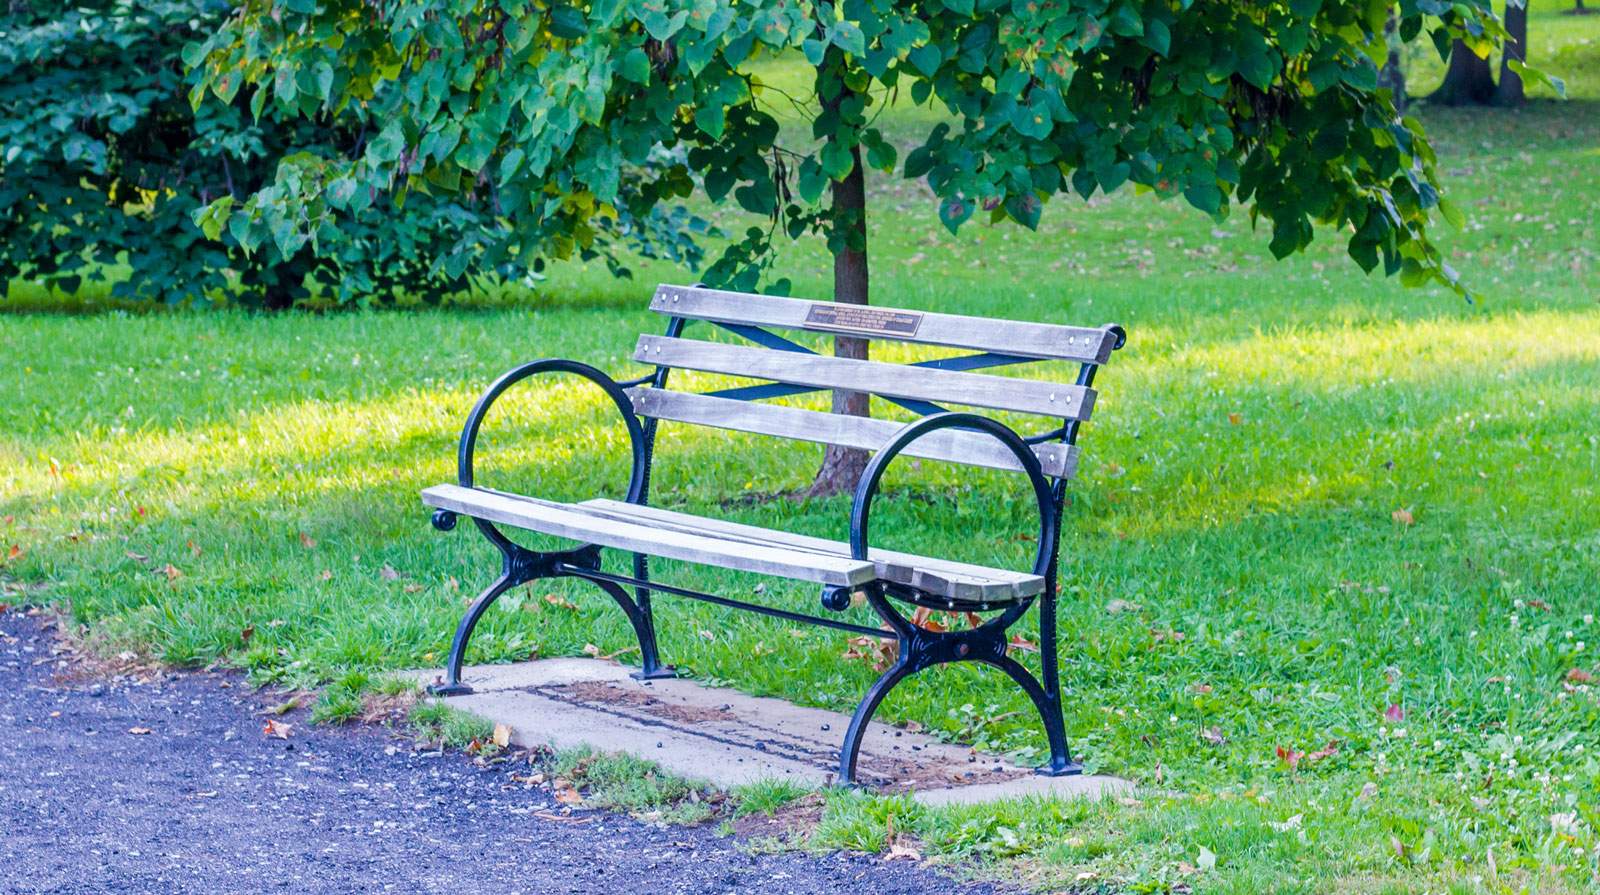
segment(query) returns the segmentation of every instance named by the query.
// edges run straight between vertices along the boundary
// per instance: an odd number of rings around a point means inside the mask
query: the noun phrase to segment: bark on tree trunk
[[[864,305],[869,303],[869,286],[864,175],[860,149],[852,148],[853,169],[844,181],[832,183],[832,214],[837,226],[847,234],[847,247],[834,256],[834,301]],[[870,458],[866,451],[832,445],[825,447],[823,462],[807,495],[825,496],[854,491]],[[863,416],[870,416],[870,394],[836,389],[832,398],[832,412]],[[834,336],[834,356],[861,359],[868,358],[868,340],[849,336]]]
[[[1526,99],[1522,77],[1510,68],[1510,61],[1524,62],[1526,52],[1527,10],[1525,5],[1517,6],[1507,2],[1505,12],[1504,23],[1509,36],[1504,44],[1499,79],[1495,100],[1498,105],[1513,106],[1522,104]]]
[[[1386,24],[1385,33],[1389,43],[1388,53],[1384,66],[1379,70],[1378,85],[1391,90],[1394,105],[1397,111],[1404,112],[1409,101],[1404,71],[1401,66],[1401,61],[1397,41],[1398,15],[1391,13]]]
[[[1493,100],[1495,93],[1493,77],[1488,60],[1480,57],[1458,39],[1453,42],[1446,76],[1438,89],[1427,97],[1428,103],[1449,106],[1476,105],[1486,105]]]

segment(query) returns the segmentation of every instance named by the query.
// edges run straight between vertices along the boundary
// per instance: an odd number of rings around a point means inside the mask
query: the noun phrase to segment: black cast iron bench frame
[[[1081,412],[1063,417],[1059,428],[1026,438],[996,419],[970,412],[949,412],[932,401],[882,394],[866,381],[849,385],[921,414],[877,448],[854,495],[850,519],[848,558],[869,563],[871,505],[887,466],[903,452],[919,453],[917,442],[942,429],[981,434],[995,439],[1010,459],[980,461],[928,452],[919,455],[1013,469],[1029,477],[1038,509],[1039,532],[1032,574],[1043,581],[1037,593],[1006,599],[959,598],[881,576],[823,585],[819,599],[826,610],[844,611],[858,592],[889,628],[885,630],[707,593],[651,580],[647,544],[632,543],[632,576],[601,570],[601,545],[592,542],[558,552],[527,549],[503,533],[502,523],[571,537],[570,521],[572,512],[622,511],[616,503],[556,504],[474,486],[474,453],[479,431],[491,406],[508,390],[529,377],[550,373],[576,374],[598,386],[615,405],[629,432],[633,461],[625,503],[647,513],[656,431],[661,418],[757,430],[660,412],[641,420],[639,387],[664,390],[674,363],[660,363],[651,374],[619,382],[590,365],[567,359],[540,360],[515,367],[493,382],[472,407],[458,445],[458,485],[426,489],[423,500],[435,509],[431,524],[441,532],[454,529],[459,515],[467,515],[502,556],[501,575],[470,604],[454,635],[444,680],[428,689],[439,696],[471,693],[461,677],[465,651],[477,621],[496,599],[514,587],[537,579],[569,577],[590,581],[611,596],[624,611],[639,642],[642,680],[675,677],[675,670],[659,660],[651,594],[675,595],[871,637],[893,637],[898,643],[896,660],[869,689],[852,716],[841,751],[838,778],[842,784],[855,784],[857,757],[868,722],[887,693],[904,678],[935,665],[959,662],[983,663],[1008,675],[1026,692],[1042,718],[1051,756],[1038,772],[1052,776],[1081,773],[1067,746],[1061,705],[1056,624],[1059,530],[1067,479],[1076,463],[1076,438],[1094,396],[1092,388],[1098,366],[1127,340],[1122,327],[1109,324],[1094,330],[1070,329],[1102,335],[1092,354],[1084,346],[1076,378]],[[797,325],[787,319],[793,300],[663,285],[651,305],[668,316],[666,339],[678,340],[690,320],[704,320],[764,348],[821,357],[767,327],[850,333],[846,327]],[[1008,654],[1008,629],[1038,602],[1041,669],[1039,679]],[[968,630],[935,631],[915,624],[891,600],[939,610],[998,613]],[[896,366],[961,371],[1026,363],[1053,358],[991,351]],[[823,390],[827,387],[775,381],[705,393],[709,397],[750,401]],[[726,307],[741,301],[779,309],[755,318],[786,318],[766,326],[727,318]],[[724,313],[678,314],[677,302],[688,297],[724,309]],[[1046,476],[1035,448],[1051,444],[1067,446],[1054,454],[1057,475]],[[623,514],[606,517],[637,537],[636,526],[656,524],[652,517]],[[649,345],[657,337],[642,337],[635,359],[648,363]],[[856,330],[862,337],[904,340],[901,334]],[[653,511],[682,526],[682,520],[716,522],[663,511]],[[1069,331],[1065,328],[987,320],[998,325]],[[673,558],[722,566],[715,558],[678,555]],[[980,324],[986,319],[928,315]],[[921,319],[922,312],[881,311]],[[818,301],[807,307],[842,307]],[[836,559],[818,554],[818,564]],[[733,373],[760,379],[760,373]],[[911,561],[925,558],[890,554]]]

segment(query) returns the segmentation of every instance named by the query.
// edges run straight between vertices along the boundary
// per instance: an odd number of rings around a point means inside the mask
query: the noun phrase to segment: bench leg
[[[614,582],[587,578],[608,593],[625,612],[634,630],[639,643],[641,656],[641,670],[632,674],[634,678],[642,680],[677,678],[676,670],[671,666],[665,666],[660,663],[653,625],[653,619],[649,612],[648,593],[641,588],[641,598],[639,604],[630,598],[622,587]]]
[[[878,593],[868,592],[868,602],[891,627],[900,641],[896,663],[872,685],[852,716],[840,754],[838,784],[857,787],[856,771],[861,743],[874,712],[891,689],[910,675],[934,665],[976,661],[1002,671],[1022,688],[1038,710],[1051,752],[1049,761],[1036,772],[1048,776],[1064,776],[1082,773],[1082,766],[1071,759],[1067,745],[1059,695],[1054,638],[1054,600],[1040,601],[1044,619],[1040,629],[1049,633],[1041,648],[1044,667],[1044,684],[1005,652],[1009,641],[1005,633],[1018,616],[1012,613],[967,631],[933,632],[912,624]]]
[[[509,574],[504,574],[475,599],[460,622],[452,643],[444,681],[428,687],[429,692],[439,696],[463,695],[473,692],[471,687],[460,680],[466,646],[478,621],[486,609],[505,592],[516,584],[515,578]]]

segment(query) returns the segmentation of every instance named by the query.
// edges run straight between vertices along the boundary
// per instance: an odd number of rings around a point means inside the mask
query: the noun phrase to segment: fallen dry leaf
[[[188,547],[190,550],[193,557],[199,557],[203,553],[202,549],[191,541],[186,542]]]
[[[145,563],[149,563],[149,557],[145,555],[132,551],[126,551],[125,555],[136,562]]]
[[[388,581],[393,581],[400,578],[401,574],[390,565],[386,563],[379,571],[379,576],[381,580]]]
[[[1208,694],[1214,691],[1211,685],[1203,683],[1196,683],[1190,688],[1195,692],[1199,694]]]
[[[419,584],[408,584],[403,587],[403,591],[406,593],[417,593],[424,590],[426,586]]]
[[[592,643],[586,643],[582,650],[583,653],[592,657],[599,657],[600,653],[600,650],[598,646]]]
[[[1235,412],[1226,414],[1231,425],[1237,426],[1241,424],[1242,420],[1241,414]]]
[[[933,618],[933,611],[925,607],[918,607],[911,616],[912,623],[927,630],[935,632],[943,632],[949,630],[948,626],[942,622]]]
[[[884,672],[894,663],[898,650],[898,641],[890,638],[872,637],[863,635],[847,639],[848,649],[840,656],[846,659],[865,659],[873,671]]]
[[[288,723],[275,720],[268,720],[263,730],[264,734],[282,739],[288,739],[292,731],[292,725]]]
[[[1414,523],[1414,516],[1410,508],[1393,510],[1392,517],[1393,521],[1400,524],[1409,526]]]
[[[1213,725],[1201,732],[1201,737],[1212,745],[1217,746],[1224,745],[1227,741],[1219,725]]]
[[[906,860],[917,862],[922,861],[922,854],[917,850],[909,846],[896,843],[891,845],[883,860],[887,861]]]
[[[320,579],[325,581],[330,580],[334,577],[332,571],[324,569],[319,574]]]
[[[1305,755],[1305,761],[1308,763],[1318,761],[1332,756],[1336,754],[1340,751],[1340,743],[1330,740],[1323,748],[1311,752]]]
[[[1569,683],[1576,684],[1587,684],[1595,682],[1596,678],[1593,674],[1578,668],[1573,668],[1568,670],[1565,676],[1565,680]]]
[[[298,536],[299,542],[303,549],[307,550],[311,550],[315,549],[317,542],[302,531]]]
[[[1013,633],[1008,644],[1008,653],[1012,651],[1039,652],[1039,646],[1034,642],[1028,639],[1020,633]]]
[[[1304,753],[1299,752],[1279,746],[1274,749],[1279,759],[1291,769],[1297,768],[1299,763],[1304,756]]]
[[[1373,798],[1376,794],[1378,790],[1377,784],[1372,781],[1368,781],[1363,786],[1357,795],[1357,799],[1362,800],[1368,800]]]
[[[183,577],[183,573],[171,564],[168,563],[158,570],[158,574],[164,574],[169,581],[175,581]]]
[[[504,724],[496,724],[493,733],[493,742],[498,746],[502,748],[508,747],[510,743],[512,728]]]
[[[1403,720],[1405,716],[1404,710],[1397,704],[1391,704],[1384,711],[1383,716],[1388,722],[1395,723]]]
[[[579,608],[574,604],[553,593],[549,593],[544,596],[544,602],[569,610],[576,610]]]
[[[558,791],[555,796],[556,801],[565,804],[578,804],[582,802],[583,798],[579,792],[574,788],[568,787]]]
[[[141,727],[133,727],[128,729],[128,733],[134,735],[147,735],[152,733],[152,729]]]
[[[1136,612],[1142,609],[1140,605],[1124,599],[1113,599],[1106,604],[1105,610],[1107,614],[1114,615],[1130,612]]]

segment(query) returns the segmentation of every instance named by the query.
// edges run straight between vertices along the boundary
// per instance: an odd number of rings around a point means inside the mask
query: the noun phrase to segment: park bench
[[[1059,526],[1066,481],[1077,467],[1079,426],[1091,416],[1095,372],[1126,339],[1120,326],[1085,328],[823,302],[666,285],[657,289],[650,308],[668,318],[665,336],[641,335],[632,358],[655,371],[620,383],[590,365],[563,359],[539,360],[516,367],[492,383],[472,408],[458,445],[458,481],[422,491],[435,527],[446,532],[467,515],[502,555],[501,575],[469,606],[454,636],[444,679],[431,689],[442,696],[472,692],[461,679],[465,648],[479,617],[506,590],[537,578],[570,577],[587,580],[605,590],[625,611],[639,642],[642,679],[674,676],[658,657],[651,595],[675,595],[898,642],[896,660],[867,691],[847,728],[840,756],[838,782],[855,784],[857,755],[867,723],[886,694],[903,678],[936,664],[969,661],[996,667],[1022,686],[1042,717],[1051,753],[1040,773],[1063,775],[1081,772],[1067,747],[1060,699],[1055,618]],[[800,535],[647,506],[657,427],[664,420],[875,451],[853,498],[848,543]],[[631,436],[633,465],[626,499],[564,503],[474,486],[474,448],[484,416],[497,398],[518,382],[545,373],[575,374],[596,383],[615,405]],[[874,495],[888,463],[899,454],[1024,473],[1031,482],[1040,520],[1035,561],[1026,573],[870,547],[869,520]],[[649,556],[813,582],[825,609],[842,613],[859,594],[889,630],[701,592],[650,579]],[[773,330],[805,331],[956,348],[976,352],[906,365],[819,355]],[[869,392],[921,416],[910,423],[827,413],[759,401],[830,389]],[[1042,673],[1038,679],[1008,653],[1008,629],[1037,603]],[[972,371],[1043,360],[1077,363],[1076,382],[1069,384],[976,373]],[[760,380],[766,383],[699,393],[666,388],[673,369]],[[1026,439],[995,418],[971,412],[947,412],[943,403],[1049,417],[1051,430]],[[977,615],[982,622],[966,630],[936,630],[913,622],[896,604]],[[580,542],[560,552],[528,550],[503,533],[501,525]],[[750,346],[684,338],[688,322],[710,323],[749,342]],[[601,570],[602,548],[632,553],[631,576]]]

